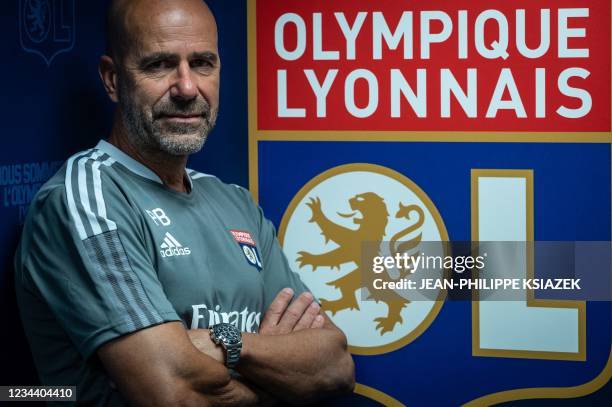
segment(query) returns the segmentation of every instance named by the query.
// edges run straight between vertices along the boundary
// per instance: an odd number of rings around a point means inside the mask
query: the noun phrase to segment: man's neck
[[[174,156],[161,151],[142,150],[136,147],[130,142],[125,129],[116,121],[109,137],[108,142],[112,144],[134,159],[147,167],[155,173],[161,180],[163,184],[169,188],[179,192],[188,192],[188,183],[185,178],[185,170],[188,156]]]

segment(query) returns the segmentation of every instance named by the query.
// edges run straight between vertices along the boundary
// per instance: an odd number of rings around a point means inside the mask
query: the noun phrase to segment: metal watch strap
[[[234,368],[238,362],[240,358],[241,348],[241,346],[233,346],[231,347],[227,347],[225,348],[226,352],[226,366],[229,368]]]

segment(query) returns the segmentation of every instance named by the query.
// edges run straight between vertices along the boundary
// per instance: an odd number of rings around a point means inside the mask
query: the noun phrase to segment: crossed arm
[[[286,289],[279,293],[264,316],[258,334],[243,334],[243,349],[237,370],[248,383],[231,377],[223,363],[224,355],[221,349],[212,342],[207,329],[185,330],[181,323],[168,323],[145,329],[102,345],[97,354],[122,393],[135,405],[152,405],[152,400],[162,405],[199,405],[212,406],[257,405],[277,398],[293,404],[310,403],[322,397],[352,390],[354,383],[354,366],[346,347],[346,337],[320,311],[311,294],[304,293],[292,302],[293,291]]]

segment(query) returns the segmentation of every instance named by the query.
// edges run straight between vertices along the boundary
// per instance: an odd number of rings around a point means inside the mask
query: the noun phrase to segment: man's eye
[[[191,67],[196,68],[209,68],[213,67],[213,65],[211,61],[203,59],[195,59],[197,60],[192,60],[190,63]]]
[[[146,70],[151,71],[155,71],[162,70],[168,67],[168,66],[167,62],[163,60],[158,60],[160,61],[155,61],[150,63],[146,66]]]

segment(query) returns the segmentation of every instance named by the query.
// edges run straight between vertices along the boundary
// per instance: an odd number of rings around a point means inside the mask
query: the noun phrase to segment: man
[[[16,259],[16,286],[23,322],[43,384],[77,386],[79,402],[103,405],[247,405],[279,401],[302,404],[352,389],[354,369],[344,335],[329,321],[297,275],[291,272],[274,235],[274,230],[243,188],[225,185],[214,177],[185,169],[188,155],[199,151],[215,122],[218,107],[220,61],[218,56],[216,23],[210,11],[201,0],[118,0],[111,3],[108,19],[108,53],[101,58],[99,72],[109,97],[118,104],[110,137],[90,150],[72,156],[61,170],[42,188],[31,205]]]

